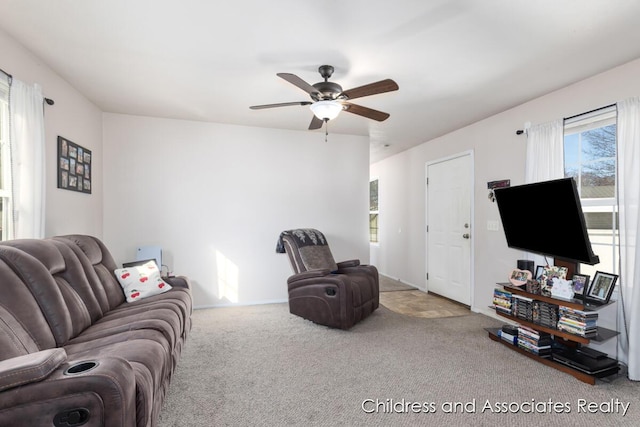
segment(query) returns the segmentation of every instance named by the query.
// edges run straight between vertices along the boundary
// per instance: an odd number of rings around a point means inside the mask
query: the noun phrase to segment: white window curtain
[[[526,159],[525,164],[525,183],[531,183],[556,179],[564,177],[564,124],[562,118],[551,122],[531,126],[527,131]],[[533,261],[537,265],[545,265],[547,261],[544,256],[530,253],[526,253],[523,258]]]
[[[44,127],[44,98],[39,85],[30,86],[14,78],[11,83],[9,101],[11,132],[11,164],[13,217],[12,220],[13,230],[10,230],[9,238],[44,238],[45,182],[44,142],[45,138]]]
[[[527,132],[526,160],[525,167],[525,183],[530,183],[555,179],[564,178],[564,128],[562,118],[551,122],[535,125],[529,128]]]
[[[636,97],[617,103],[618,112],[617,127],[618,195],[619,213],[620,253],[620,278],[619,282],[620,302],[618,313],[621,337],[618,341],[619,349],[619,359],[628,365],[628,375],[631,380],[640,380],[640,262],[637,258],[640,254],[637,250],[640,245],[640,237],[638,233],[640,226],[640,99]]]

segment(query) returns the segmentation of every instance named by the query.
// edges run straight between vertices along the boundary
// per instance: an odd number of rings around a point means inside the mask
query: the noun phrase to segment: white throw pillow
[[[162,279],[160,273],[154,261],[150,261],[142,265],[114,270],[114,272],[123,290],[128,302],[133,302],[148,297],[166,292],[170,290],[171,286]]]

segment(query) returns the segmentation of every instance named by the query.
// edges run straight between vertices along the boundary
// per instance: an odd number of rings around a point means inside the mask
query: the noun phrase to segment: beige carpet
[[[640,426],[640,382],[630,382],[623,375],[591,386],[515,352],[489,339],[484,327],[498,327],[503,322],[475,313],[465,316],[429,319],[400,315],[382,307],[347,332],[317,325],[289,313],[287,304],[267,304],[255,306],[195,310],[192,316],[193,325],[170,385],[157,427],[266,426],[324,427],[353,426],[486,426],[533,427]],[[628,413],[579,412],[580,399],[601,404],[616,399],[630,405]],[[571,404],[570,412],[547,410],[549,404]],[[447,412],[447,402],[466,405],[455,413]],[[494,411],[495,405],[513,403],[515,410]],[[427,403],[414,412],[404,404]],[[382,404],[374,413],[376,400]],[[533,401],[538,411],[531,411]],[[485,409],[488,401],[492,410]]]

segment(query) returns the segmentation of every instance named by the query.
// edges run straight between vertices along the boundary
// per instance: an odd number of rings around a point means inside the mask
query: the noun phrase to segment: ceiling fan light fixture
[[[340,102],[333,100],[321,100],[323,101],[318,101],[310,105],[310,108],[316,117],[322,120],[332,120],[336,118],[342,110],[344,108]]]

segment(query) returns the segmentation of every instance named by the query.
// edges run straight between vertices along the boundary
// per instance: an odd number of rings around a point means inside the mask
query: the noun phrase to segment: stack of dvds
[[[519,326],[518,331],[518,347],[522,348],[522,349],[542,357],[551,357],[551,344],[552,342],[551,335],[547,333],[534,330],[525,326]]]
[[[596,337],[597,333],[597,327],[598,313],[594,311],[585,311],[571,308],[564,306],[559,306],[559,319],[557,329],[573,334],[588,338]]]
[[[530,321],[532,321],[533,301],[531,298],[526,297],[519,295],[514,294],[512,300],[512,314],[517,317]]]
[[[494,288],[493,304],[495,309],[499,312],[511,315],[512,314],[511,305],[512,296],[511,292],[506,291],[501,288]]]
[[[500,330],[498,330],[498,336],[503,340],[507,342],[512,345],[517,345],[518,341],[518,326],[517,326],[507,324],[502,326]]]
[[[552,328],[557,328],[558,321],[559,317],[558,313],[559,311],[558,305],[553,304],[541,301],[534,300],[533,305],[533,322],[538,324]]]

